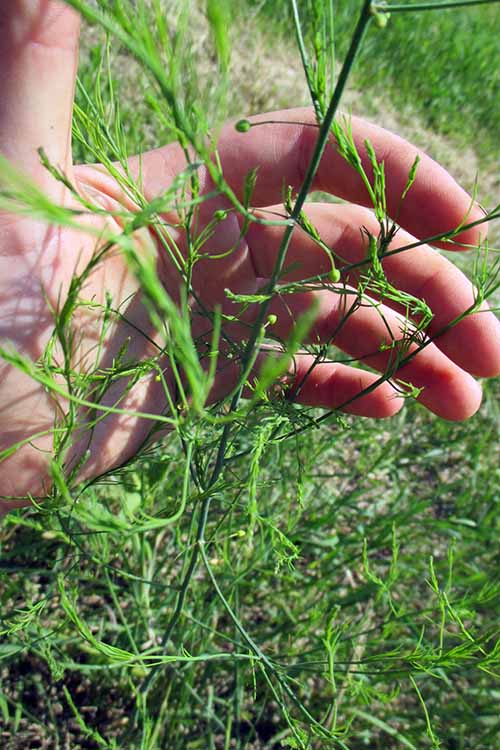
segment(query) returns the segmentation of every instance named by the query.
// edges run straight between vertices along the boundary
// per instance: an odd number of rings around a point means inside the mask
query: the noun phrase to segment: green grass
[[[499,469],[491,445],[498,440],[498,387],[491,388],[481,414],[468,425],[446,425],[413,406],[388,425],[350,419],[350,432],[331,427],[265,453],[252,508],[247,485],[238,492],[249,462],[234,462],[233,491],[223,490],[212,506],[207,551],[219,585],[252,638],[291,680],[297,695],[315,716],[324,718],[335,701],[328,725],[345,731],[347,748],[430,747],[424,714],[408,676],[413,675],[430,711],[433,730],[446,748],[492,748],[498,731],[493,677],[500,591],[496,571]],[[170,617],[182,569],[189,554],[197,511],[191,504],[176,525],[141,532],[130,514],[139,507],[164,518],[176,512],[184,458],[166,446],[115,480],[85,492],[76,505],[47,518],[31,512],[8,518],[2,540],[3,610],[11,628],[36,601],[45,604],[42,613],[9,635],[2,646],[5,729],[30,726],[54,748],[69,734],[73,747],[97,747],[75,723],[65,686],[91,729],[121,747],[223,748],[226,734],[244,747],[268,747],[287,727],[273,691],[201,569],[192,585],[183,615],[175,631],[147,708],[139,702],[147,665]],[[60,581],[78,614],[61,600]],[[147,722],[152,722],[153,739],[146,739]],[[431,558],[439,588],[432,585]],[[61,707],[57,717],[50,717],[55,703]],[[127,654],[111,652],[109,646],[125,650]]]
[[[500,56],[500,37],[492,31],[500,27],[500,3],[491,5],[426,12],[393,13],[384,30],[373,24],[368,34],[354,73],[355,84],[363,91],[367,100],[375,93],[379,99],[384,99],[406,119],[418,115],[426,127],[453,138],[460,145],[473,144],[478,154],[488,163],[499,158],[498,127],[500,116],[500,69],[496,61]],[[279,34],[294,35],[290,4],[287,0],[239,0],[240,13],[247,15],[249,6],[258,12],[257,17],[273,24]],[[336,3],[337,57],[342,60],[354,27],[357,11],[362,3],[349,0],[340,0]],[[306,11],[314,4],[310,0],[304,0],[298,5]],[[413,0],[405,5],[416,4]]]
[[[267,441],[278,419],[298,426],[314,414],[280,403],[262,404],[242,416],[243,428],[233,431],[226,468],[214,489],[200,486],[198,480],[209,477],[220,446],[220,425],[192,418],[174,435],[122,470],[86,488],[71,488],[71,497],[43,508],[15,512],[6,518],[0,531],[0,726],[6,750],[35,747],[203,750],[283,748],[381,750],[438,748],[445,750],[492,750],[498,739],[498,620],[500,604],[497,551],[500,471],[497,458],[500,382],[487,383],[481,413],[465,424],[450,424],[431,416],[413,402],[389,423],[347,418],[270,445]],[[130,151],[141,148],[155,118],[122,93],[122,117]],[[208,490],[212,490],[202,555],[190,580],[179,618],[173,617],[196,544]],[[94,53],[82,61],[82,82],[91,91],[99,58]],[[369,60],[379,59],[373,49],[356,67],[359,81]],[[202,101],[195,77],[189,77],[195,98]],[[471,47],[465,70],[472,69],[476,51]],[[126,67],[134,86],[142,74]],[[497,123],[483,131],[493,143]],[[88,149],[80,143],[77,155],[88,156]],[[370,82],[378,93],[382,78]],[[128,91],[126,77],[117,91]],[[369,41],[383,34],[372,29]],[[206,81],[206,63],[198,75]],[[169,135],[159,127],[159,140]]]

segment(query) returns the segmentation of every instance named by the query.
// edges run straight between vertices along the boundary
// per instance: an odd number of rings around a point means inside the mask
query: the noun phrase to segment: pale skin
[[[80,20],[74,11],[53,0],[3,0],[0,9],[0,152],[54,200],[69,207],[75,199],[41,167],[37,151],[42,146],[52,163],[61,167],[80,191],[107,208],[123,200],[119,187],[100,168],[72,164],[71,125]],[[59,228],[14,215],[0,214],[0,345],[8,341],[25,356],[39,358],[54,326],[47,300],[54,305],[64,299],[71,277],[96,251],[95,235]],[[397,374],[421,389],[420,404],[449,421],[471,418],[481,403],[481,387],[476,379],[500,374],[500,324],[485,305],[423,350]],[[311,110],[300,109],[257,116],[251,120],[278,120],[281,124],[259,126],[242,135],[229,123],[221,132],[218,148],[225,177],[237,195],[241,196],[245,173],[258,165],[258,180],[252,202],[264,217],[281,210],[282,183],[299,187],[317,135]],[[307,210],[326,244],[339,250],[348,263],[364,257],[362,226],[376,233],[378,224],[366,207],[369,200],[358,175],[340,158],[333,144],[327,148],[314,187],[342,197],[349,205],[316,204]],[[471,306],[475,292],[464,275],[434,249],[425,245],[385,260],[384,269],[392,285],[425,299],[435,315],[429,333],[437,332]],[[194,272],[193,287],[207,309],[225,303],[225,287],[237,292],[255,292],[272,273],[283,228],[253,224],[235,251],[223,260],[199,262]],[[423,154],[416,179],[399,217],[402,228],[394,241],[393,248],[458,227],[471,207],[471,199],[439,165]],[[154,345],[139,332],[156,337],[136,281],[119,252],[114,252],[96,269],[85,288],[85,296],[101,302],[109,290],[117,307],[126,303],[126,321],[114,326],[106,339],[101,361],[106,365],[129,337],[128,355],[141,359],[154,353]],[[0,361],[0,451],[33,435],[50,432],[57,406],[55,399],[27,376]],[[130,416],[108,416],[89,438],[82,433],[67,455],[68,465],[87,449],[91,452],[80,477],[92,478],[119,465],[140,450],[152,423]],[[51,489],[48,471],[53,438],[48,434],[33,440],[0,464],[0,510],[29,503],[27,493],[42,498]],[[384,320],[378,311],[364,307],[351,317],[335,341],[351,357],[364,359],[375,370],[384,371],[387,355],[378,351],[388,335],[387,323],[397,338],[399,312],[385,305]],[[299,402],[331,409],[342,405],[376,380],[379,375],[340,364],[322,364],[312,371],[298,394]],[[353,119],[353,133],[361,154],[367,137],[386,166],[389,211],[395,211],[417,149],[393,134],[359,119]],[[148,199],[163,192],[185,165],[184,155],[176,144],[147,153],[143,160],[144,191]],[[287,280],[298,280],[329,271],[329,258],[298,229],[293,235],[286,263],[294,267]],[[365,417],[391,417],[404,403],[388,382],[350,403],[344,410]],[[165,413],[166,403],[162,385],[152,377],[143,379],[119,404],[126,411]],[[297,316],[312,303],[313,293],[273,300],[269,312],[278,315],[274,333],[286,339]],[[328,340],[341,313],[337,294],[326,291],[316,294],[320,305],[310,337]],[[206,250],[214,252],[232,247],[239,238],[238,218],[233,213],[219,225]],[[78,318],[80,367],[84,367],[98,335],[98,315]],[[166,288],[175,298],[179,283],[178,275],[159,253],[159,273]],[[222,362],[212,398],[220,397],[235,384],[230,371]],[[465,245],[477,246],[485,225],[462,233],[457,239]],[[228,207],[226,199],[216,198],[205,203],[202,219],[208,220],[215,210]],[[310,365],[308,357],[298,357],[292,375],[300,381]],[[115,403],[124,387],[118,383],[103,402]],[[481,208],[472,206],[468,221],[482,219]],[[211,190],[207,172],[200,172],[203,189]],[[245,327],[232,328],[230,336],[244,338]],[[88,217],[88,226],[97,229],[101,218]],[[172,378],[165,363],[166,382]]]

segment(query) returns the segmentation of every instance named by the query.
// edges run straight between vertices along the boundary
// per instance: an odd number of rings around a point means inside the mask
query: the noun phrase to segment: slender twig
[[[396,371],[402,368],[410,362],[424,349],[460,322],[465,318],[477,311],[478,302],[476,301],[460,315],[420,344],[416,349],[397,361]],[[314,426],[316,427],[347,407],[354,402],[372,392],[382,384],[394,376],[395,372],[386,371],[370,385],[333,409],[322,415],[313,421]],[[278,442],[291,438],[311,428],[311,425],[307,425],[289,432],[284,435],[274,438]]]
[[[287,252],[295,226],[311,188],[329,138],[330,132],[342,94],[366,29],[371,18],[370,8],[372,4],[371,0],[365,0],[348,52],[324,120],[320,127],[315,148],[291,216],[292,221],[285,231],[271,279],[265,289],[263,294],[268,294],[269,298],[261,304],[259,312],[243,354],[240,381],[231,401],[230,411],[234,412],[238,406],[248,374],[248,365],[252,360],[255,346],[270,303],[270,299],[283,269]],[[204,536],[213,494],[208,491],[202,503],[195,542],[188,567],[179,592],[174,610],[166,629],[161,645],[165,648],[181,615],[188,589],[197,564],[199,555],[205,541]],[[212,473],[206,489],[209,490],[215,486],[223,470],[226,452],[232,429],[232,423],[228,422],[224,427]],[[158,673],[153,669],[141,685],[141,693],[148,692],[151,688]]]
[[[228,601],[221,590],[205,552],[204,545],[200,543],[200,553],[204,564],[212,584],[218,596],[234,625],[255,656],[261,663],[265,667],[274,675],[284,692],[292,701],[303,715],[316,729],[323,736],[329,738],[333,738],[330,732],[314,718],[289,686],[288,682],[277,668],[269,659],[250,635],[234,612]]]
[[[436,10],[454,9],[460,7],[469,7],[488,4],[498,4],[500,0],[458,0],[454,2],[422,3],[420,4],[406,5],[374,4],[372,9],[376,12],[391,13]]]

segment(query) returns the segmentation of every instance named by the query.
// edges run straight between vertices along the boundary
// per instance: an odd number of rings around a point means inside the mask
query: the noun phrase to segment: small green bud
[[[341,276],[340,272],[337,268],[333,267],[329,273],[329,280],[333,282],[334,283],[336,283],[340,280]]]
[[[241,119],[235,124],[235,128],[237,131],[241,133],[245,133],[249,131],[251,127],[251,123],[246,119]]]
[[[227,217],[227,211],[220,209],[221,210],[216,210],[214,213],[214,219],[218,221],[222,221],[226,219]]]
[[[131,674],[135,677],[139,679],[143,679],[148,675],[148,671],[146,668],[139,665],[134,665],[131,670]]]
[[[277,320],[278,319],[276,314],[270,314],[268,317],[268,325],[272,326],[276,324]]]
[[[374,11],[373,14],[374,20],[378,28],[383,29],[387,26],[390,17],[390,13],[381,11]]]

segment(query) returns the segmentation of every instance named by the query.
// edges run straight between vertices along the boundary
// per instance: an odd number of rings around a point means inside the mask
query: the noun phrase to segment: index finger
[[[354,116],[349,122],[354,142],[370,182],[373,177],[373,170],[365,148],[365,141],[370,140],[379,162],[383,161],[385,166],[388,213],[404,228],[418,238],[431,237],[455,229],[463,223],[471,223],[484,218],[484,212],[441,166],[419,149],[395,134]],[[301,108],[262,114],[249,118],[250,124],[271,122],[253,127],[247,132],[239,133],[231,122],[224,127],[218,145],[218,149],[225,178],[240,197],[243,193],[245,176],[251,169],[258,168],[257,180],[252,199],[254,205],[265,206],[278,202],[282,197],[284,187],[300,188],[315,147],[318,135],[315,117],[312,108]],[[371,207],[369,195],[360,175],[339,153],[337,145],[332,137],[326,148],[312,188],[330,193],[350,202]],[[458,234],[457,242],[475,246],[486,233],[485,224]],[[417,154],[420,158],[414,183],[401,206],[401,197]]]

